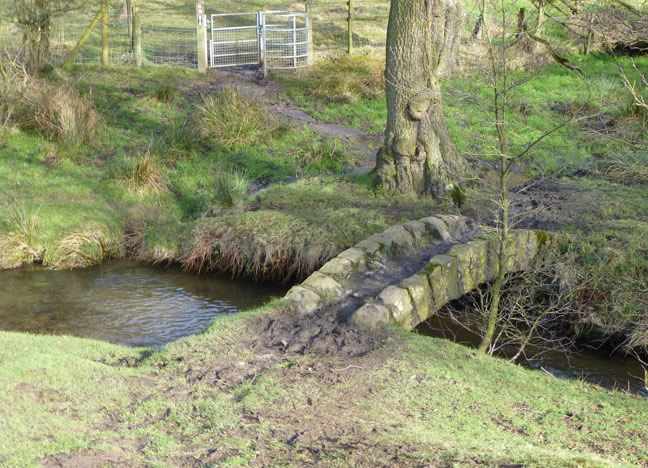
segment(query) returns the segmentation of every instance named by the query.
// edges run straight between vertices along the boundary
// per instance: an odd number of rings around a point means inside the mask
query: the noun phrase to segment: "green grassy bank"
[[[483,356],[452,342],[392,331],[383,344],[363,357],[309,354],[303,356],[287,353],[243,378],[222,373],[219,381],[194,379],[232,363],[244,370],[260,357],[248,346],[243,346],[268,308],[218,320],[203,334],[170,345],[162,351],[126,348],[90,340],[0,332],[0,393],[2,397],[0,437],[0,466],[15,467],[61,464],[152,466],[353,466],[423,465],[460,466],[522,464],[526,466],[644,466],[648,458],[645,427],[646,409],[644,401],[620,392],[611,392],[583,382],[559,380],[540,371],[530,371],[496,358]]]

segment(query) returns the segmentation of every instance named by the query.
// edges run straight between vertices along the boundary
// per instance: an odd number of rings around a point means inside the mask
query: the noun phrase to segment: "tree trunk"
[[[377,157],[376,172],[386,190],[442,196],[450,184],[460,179],[465,171],[465,162],[454,146],[443,118],[439,80],[441,75],[452,68],[459,42],[459,33],[463,20],[463,10],[460,0],[392,0],[388,27],[385,76],[388,114],[385,142]]]
[[[27,69],[31,75],[36,75],[46,62],[48,57],[50,44],[50,32],[51,14],[49,0],[36,0],[33,6],[27,6],[23,4],[21,9],[16,6],[17,23],[22,26],[24,31],[23,42],[28,55],[27,60]]]

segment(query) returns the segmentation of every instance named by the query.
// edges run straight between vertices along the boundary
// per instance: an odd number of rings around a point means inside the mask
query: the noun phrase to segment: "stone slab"
[[[353,313],[349,319],[349,322],[353,325],[373,329],[385,327],[393,322],[392,316],[387,307],[379,303],[370,303],[362,306]]]
[[[285,296],[285,299],[293,302],[296,311],[301,315],[309,315],[316,311],[320,306],[322,302],[321,297],[311,290],[298,286],[293,286]]]
[[[402,326],[409,329],[412,322],[412,314],[414,310],[414,306],[410,298],[409,293],[406,289],[392,285],[387,287],[380,293],[378,297],[391,313],[394,320]]]

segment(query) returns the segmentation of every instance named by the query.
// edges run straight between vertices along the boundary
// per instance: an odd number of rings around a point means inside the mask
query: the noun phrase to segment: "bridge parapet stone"
[[[410,298],[413,302],[414,306],[413,314],[415,314],[410,321],[410,325],[423,321],[430,317],[432,313],[432,308],[434,304],[432,296],[432,290],[427,276],[423,273],[419,273],[408,278],[399,284],[400,288],[405,288],[409,292]]]
[[[285,296],[285,299],[293,303],[296,311],[301,315],[309,315],[316,311],[322,305],[322,298],[314,292],[301,286],[293,286]]]
[[[433,216],[420,219],[419,222],[422,222],[426,227],[433,237],[440,239],[446,242],[455,242],[454,238],[451,234],[449,229],[447,225],[444,221],[437,217]]]
[[[402,225],[413,237],[416,241],[420,240],[426,234],[427,230],[425,224],[419,221],[410,221]]]
[[[356,245],[356,249],[360,249],[365,252],[367,256],[372,256],[378,253],[381,248],[381,244],[372,240],[368,239],[363,241]]]
[[[454,245],[447,254],[456,257],[458,266],[458,288],[462,296],[472,290],[489,279],[489,254],[490,246],[488,241],[484,239],[478,239],[466,244]]]
[[[348,259],[342,258],[338,256],[330,260],[324,265],[320,268],[319,272],[338,278],[345,279],[350,277],[356,270],[353,264]]]
[[[320,291],[326,294],[332,295],[335,298],[341,298],[343,294],[343,289],[341,284],[332,278],[318,271],[310,275],[302,284],[316,291]]]
[[[459,267],[457,257],[449,255],[436,255],[430,259],[428,266],[433,267],[437,264],[440,268],[436,268],[428,275],[428,279],[433,289],[435,296],[442,300],[441,305],[458,298],[462,295],[462,290],[459,284]]]
[[[366,270],[366,260],[365,253],[360,249],[355,247],[346,250],[339,254],[337,258],[348,260],[356,270],[361,272]]]
[[[380,293],[378,297],[390,312],[394,321],[395,321],[402,326],[409,329],[412,319],[412,313],[414,309],[414,305],[411,300],[408,290],[401,287],[391,285],[387,287]]]
[[[354,325],[373,329],[374,328],[380,328],[385,327],[393,323],[393,318],[391,313],[386,306],[378,302],[372,302],[363,305],[350,317],[350,323]]]

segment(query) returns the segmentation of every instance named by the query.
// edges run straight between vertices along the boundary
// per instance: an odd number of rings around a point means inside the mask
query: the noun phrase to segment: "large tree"
[[[388,116],[384,147],[380,151],[377,158],[376,172],[387,190],[441,196],[447,188],[461,178],[465,171],[465,163],[452,141],[443,118],[440,89],[440,77],[451,69],[458,49],[459,35],[464,16],[461,0],[392,0],[388,25],[385,75]]]

